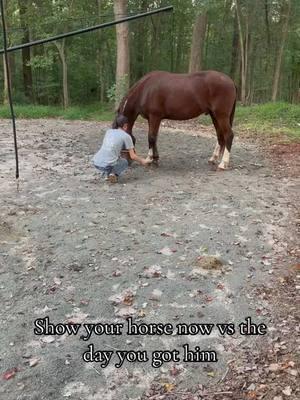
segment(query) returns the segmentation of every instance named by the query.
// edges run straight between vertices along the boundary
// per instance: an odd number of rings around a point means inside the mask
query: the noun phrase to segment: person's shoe
[[[108,179],[109,182],[112,183],[117,183],[118,181],[118,177],[114,174],[109,174]]]

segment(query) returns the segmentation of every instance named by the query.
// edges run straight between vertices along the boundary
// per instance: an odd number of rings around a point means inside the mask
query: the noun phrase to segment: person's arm
[[[145,159],[138,156],[135,151],[134,148],[130,148],[132,149],[129,149],[129,154],[131,159],[138,162],[139,163],[144,166],[146,166],[150,164],[152,162],[149,160]]]

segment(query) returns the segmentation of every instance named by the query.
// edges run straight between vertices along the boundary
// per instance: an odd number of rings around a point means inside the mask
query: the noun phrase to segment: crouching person
[[[132,139],[128,132],[129,131],[128,118],[122,115],[119,115],[116,120],[117,129],[109,129],[106,133],[101,148],[95,155],[93,159],[94,166],[101,172],[105,179],[112,183],[116,183],[118,181],[118,177],[128,168],[128,161],[124,158],[121,157],[121,151],[125,149],[128,150],[130,158],[144,166],[149,165],[149,161],[140,157],[135,153],[134,146]]]

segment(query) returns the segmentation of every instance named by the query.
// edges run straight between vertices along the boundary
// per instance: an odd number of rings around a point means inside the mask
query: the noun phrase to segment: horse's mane
[[[117,110],[118,113],[123,113],[125,104],[129,98],[130,97],[135,93],[136,89],[148,79],[151,73],[147,74],[139,80],[130,88],[128,92],[122,99]]]

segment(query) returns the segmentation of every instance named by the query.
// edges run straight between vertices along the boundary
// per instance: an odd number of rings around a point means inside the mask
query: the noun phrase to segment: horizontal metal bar
[[[7,52],[11,52],[22,49],[50,42],[68,37],[71,37],[83,33],[85,33],[104,28],[112,26],[128,21],[130,21],[141,18],[151,15],[164,12],[168,12],[173,10],[173,6],[169,6],[167,7],[161,8],[151,11],[124,18],[110,22],[105,23],[87,28],[82,29],[62,34],[45,39],[42,39],[20,45],[15,46],[7,48]],[[4,54],[4,49],[0,49],[0,54]]]

